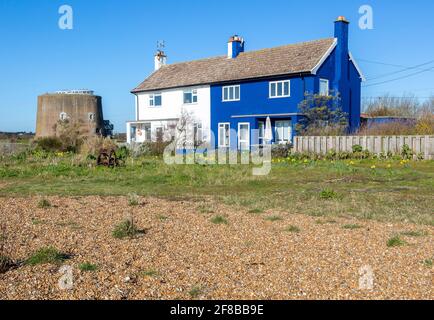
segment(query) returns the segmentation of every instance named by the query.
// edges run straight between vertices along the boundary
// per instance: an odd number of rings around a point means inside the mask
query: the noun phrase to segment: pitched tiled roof
[[[229,59],[225,56],[168,65],[164,66],[152,74],[136,88],[131,92],[135,93],[143,91],[158,90],[170,88],[217,83],[281,75],[286,75],[310,72],[321,62],[323,58],[334,44],[335,38],[330,38],[319,40],[289,45],[268,49],[241,53],[234,59]]]

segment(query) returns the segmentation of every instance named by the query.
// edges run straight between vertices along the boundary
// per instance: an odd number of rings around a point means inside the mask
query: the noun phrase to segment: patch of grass
[[[125,219],[125,220],[120,223],[120,224],[116,225],[112,233],[113,237],[117,239],[134,238],[136,235],[140,233],[139,231],[136,227],[133,221],[133,219]]]
[[[205,214],[215,213],[214,212],[214,210],[205,205],[201,205],[196,209],[198,209],[200,213]]]
[[[407,245],[407,242],[403,240],[397,235],[391,238],[387,241],[387,246],[390,247],[395,247]]]
[[[285,231],[293,233],[299,233],[301,231],[299,227],[292,225],[290,226],[285,229]]]
[[[97,270],[98,268],[98,266],[94,264],[92,264],[88,262],[87,262],[79,265],[79,270],[87,272],[92,272]]]
[[[342,227],[343,229],[352,230],[359,229],[363,228],[363,226],[356,224],[346,224],[348,225],[343,225]]]
[[[140,273],[141,276],[148,277],[155,277],[159,275],[158,271],[154,270],[155,269],[151,269],[149,270],[145,270],[141,272]]]
[[[427,267],[433,267],[433,259],[425,259],[423,262],[423,264]]]
[[[321,191],[319,196],[320,196],[321,199],[326,200],[330,200],[339,198],[339,194],[334,191],[330,189],[325,189]]]
[[[45,221],[43,220],[41,220],[37,218],[33,218],[31,219],[32,225],[36,225],[34,226],[38,225],[45,224]]]
[[[264,210],[262,209],[254,208],[256,209],[252,209],[248,211],[248,213],[253,214],[260,214],[264,213]]]
[[[422,237],[427,236],[427,232],[423,231],[407,231],[399,233],[403,236],[412,237]]]
[[[214,224],[226,224],[227,226],[228,222],[227,219],[225,217],[221,216],[216,216],[212,218],[211,221]]]
[[[161,221],[165,221],[169,218],[168,217],[163,215],[159,215],[158,214],[157,219]]]
[[[139,197],[138,195],[134,193],[130,193],[129,195],[128,193],[128,205],[131,206],[138,206],[139,204]]]
[[[199,286],[197,285],[193,287],[189,292],[190,297],[193,299],[195,299],[199,297],[203,292],[203,290],[201,286]]]
[[[26,265],[30,265],[33,266],[43,264],[59,264],[63,262],[68,259],[70,259],[68,255],[61,252],[55,248],[53,247],[46,247],[40,249],[31,255],[25,262]]]
[[[281,221],[284,219],[280,216],[274,215],[270,216],[269,216],[265,218],[265,220],[273,222]]]
[[[51,203],[48,201],[50,200],[48,200],[44,198],[44,199],[39,200],[37,207],[43,209],[49,208],[51,207]]]
[[[274,166],[267,177],[256,177],[252,175],[253,166],[203,166],[203,165],[167,166],[163,160],[144,156],[126,160],[125,165],[114,170],[86,165],[75,155],[69,155],[62,158],[54,158],[47,153],[44,157],[28,155],[23,161],[16,158],[0,158],[0,179],[3,180],[0,187],[0,196],[38,196],[47,198],[51,196],[122,196],[126,201],[128,194],[137,192],[137,186],[140,186],[140,195],[145,197],[159,197],[164,199],[173,199],[173,201],[188,201],[197,198],[198,213],[220,214],[215,210],[213,213],[210,201],[216,201],[247,212],[251,208],[261,208],[266,212],[271,209],[317,216],[338,217],[343,215],[358,219],[371,218],[377,221],[392,222],[408,221],[409,223],[434,226],[432,217],[433,180],[434,181],[434,161],[412,162],[410,171],[392,160],[382,163],[381,159],[357,161],[357,169],[349,170],[346,161],[336,161],[332,165],[330,161],[312,161],[308,168],[303,168],[303,174],[293,166]],[[320,198],[320,190],[327,188],[339,195],[339,199],[324,200]],[[373,164],[379,168],[392,161],[393,167],[393,176],[388,170],[377,169],[374,177],[370,168]],[[151,170],[144,170],[142,163],[149,162]],[[291,187],[288,187],[288,181],[291,181]],[[46,183],[41,183],[41,176]],[[325,186],[318,190],[318,186]],[[337,170],[337,164],[341,169]]]

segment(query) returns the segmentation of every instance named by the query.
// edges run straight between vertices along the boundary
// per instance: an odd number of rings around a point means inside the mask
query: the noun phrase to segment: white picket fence
[[[376,154],[392,152],[394,154],[400,154],[404,145],[408,145],[413,152],[417,155],[422,154],[426,160],[434,160],[434,136],[339,136],[335,137],[331,136],[313,137],[299,136],[294,138],[294,151],[299,153],[310,152],[320,154],[324,154],[332,150],[339,152],[351,152],[354,145],[360,145],[364,150],[368,150],[372,153]]]

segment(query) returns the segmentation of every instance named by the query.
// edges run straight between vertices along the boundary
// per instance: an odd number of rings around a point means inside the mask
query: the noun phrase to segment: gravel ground
[[[295,213],[269,212],[254,214],[209,202],[171,201],[152,198],[141,199],[138,206],[130,207],[126,197],[48,198],[53,206],[44,210],[37,207],[39,198],[0,198],[0,219],[6,223],[11,257],[22,261],[41,247],[52,246],[72,256],[64,264],[73,267],[73,289],[61,290],[58,285],[61,274],[57,265],[21,266],[0,276],[0,299],[261,299],[433,299],[433,266],[423,262],[434,258],[434,227],[409,224],[392,224],[355,220],[343,217],[332,220],[322,217],[311,217]],[[113,227],[129,215],[133,216],[137,226],[146,232],[135,239],[118,240],[112,237]],[[372,290],[359,289],[360,268],[364,266],[370,266],[374,274],[374,286]],[[400,232],[416,231],[426,233],[418,237],[402,236],[408,245],[390,248],[386,244],[389,239]],[[98,265],[98,270],[90,272],[80,271],[78,266],[86,261]],[[217,215],[226,217],[228,224],[212,224],[211,219]],[[361,229],[344,229],[347,224],[359,224]],[[299,232],[284,231],[291,225],[299,227]],[[266,218],[277,215],[283,219],[274,221]]]

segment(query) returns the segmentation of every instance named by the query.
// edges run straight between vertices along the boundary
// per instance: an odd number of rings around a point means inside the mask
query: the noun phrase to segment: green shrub
[[[129,206],[135,206],[139,205],[139,199],[138,195],[134,193],[130,193],[128,196],[128,202]]]
[[[290,155],[291,145],[289,144],[279,144],[275,145],[272,145],[271,151],[272,157],[273,158],[282,159],[286,158]]]
[[[360,145],[353,145],[352,149],[353,153],[361,153],[363,151],[363,147]]]
[[[112,233],[113,237],[117,239],[132,238],[136,236],[139,232],[137,228],[136,228],[134,224],[133,219],[126,219],[115,227]]]
[[[68,255],[62,253],[55,248],[53,247],[45,247],[47,248],[42,248],[37,251],[29,258],[25,261],[25,264],[35,266],[33,265],[46,264],[58,264],[68,259]]]
[[[228,222],[225,217],[221,216],[216,216],[211,219],[211,221],[212,223],[217,224],[228,224]]]
[[[45,137],[44,138],[40,138],[36,141],[36,145],[38,149],[48,152],[53,152],[62,151],[63,144],[59,137]]]
[[[406,143],[402,148],[401,155],[404,160],[409,160],[413,159],[414,153],[411,149]]]
[[[123,160],[124,161],[128,158],[130,154],[130,150],[125,146],[122,146],[116,150],[116,156],[119,160]]]
[[[38,203],[38,208],[45,209],[51,207],[51,203],[46,199],[44,198],[45,199],[41,199]]]

